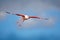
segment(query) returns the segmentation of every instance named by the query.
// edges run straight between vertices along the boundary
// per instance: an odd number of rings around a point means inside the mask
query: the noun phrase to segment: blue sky
[[[57,6],[54,4],[53,5],[54,2],[54,0],[52,4],[49,4],[52,2],[47,1],[46,0],[47,3],[46,3],[43,1],[35,0],[37,1],[33,0],[34,1],[30,0],[25,0],[27,1],[23,0],[0,0],[0,11],[2,11],[6,12],[7,11],[13,13],[19,13],[26,14],[31,16],[32,15],[39,16],[47,18],[51,18],[50,17],[54,19],[55,17],[55,21],[51,23],[51,25],[44,25],[45,22],[49,22],[47,21],[43,21],[42,19],[42,21],[34,19],[30,19],[24,22],[22,28],[19,28],[16,23],[20,18],[18,16],[14,15],[5,15],[7,16],[3,19],[5,20],[0,20],[0,39],[3,40],[1,39],[6,40],[4,39],[8,40],[11,39],[18,40],[16,39],[23,40],[57,40],[55,39],[59,40],[60,38],[60,30],[59,32],[60,28],[60,9],[58,8],[58,4]],[[48,2],[49,2],[50,3],[48,3]],[[33,22],[34,22],[34,23],[33,24]],[[54,24],[52,24],[52,23],[53,23]],[[25,27],[26,27],[26,28],[25,29]]]

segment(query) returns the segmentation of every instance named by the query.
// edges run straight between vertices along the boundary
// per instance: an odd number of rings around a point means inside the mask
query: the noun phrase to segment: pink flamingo
[[[46,18],[41,18],[37,16],[30,16],[22,14],[12,14],[15,15],[23,17],[22,18],[23,23],[25,20],[31,19],[29,18],[34,18],[38,19],[49,20]],[[6,13],[11,14],[10,12],[6,12]],[[17,23],[19,23],[18,21]]]

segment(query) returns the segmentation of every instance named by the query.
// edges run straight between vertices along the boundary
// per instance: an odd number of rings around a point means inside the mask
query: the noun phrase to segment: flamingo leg
[[[23,16],[21,19],[17,21],[18,26],[22,26],[22,25],[24,21]]]

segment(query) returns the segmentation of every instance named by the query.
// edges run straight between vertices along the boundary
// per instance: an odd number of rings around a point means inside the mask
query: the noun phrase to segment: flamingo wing
[[[18,14],[7,12],[5,13],[10,14],[19,16],[23,16],[24,18],[24,14]]]
[[[24,14],[17,14],[15,15],[20,16],[24,17]]]
[[[40,19],[40,17],[34,16],[29,16],[29,18],[35,18]]]
[[[15,15],[16,13],[7,12],[5,13]]]
[[[29,16],[29,18],[36,18],[44,20],[48,20],[48,18],[43,18],[36,16]]]
[[[6,12],[8,14],[12,14],[10,12]]]

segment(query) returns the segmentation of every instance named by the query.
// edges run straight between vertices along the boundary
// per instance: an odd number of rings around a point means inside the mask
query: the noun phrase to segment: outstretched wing
[[[44,20],[48,20],[48,18],[43,18],[36,16],[29,16],[29,18],[35,18]]]
[[[12,14],[10,12],[6,12],[8,14]]]
[[[5,13],[10,14],[20,16],[24,17],[24,14],[18,14],[7,12]]]
[[[24,17],[24,14],[17,14],[15,15],[20,16]]]
[[[29,18],[35,18],[40,19],[40,17],[34,16],[29,16]]]
[[[5,13],[15,15],[16,13],[7,12]]]

